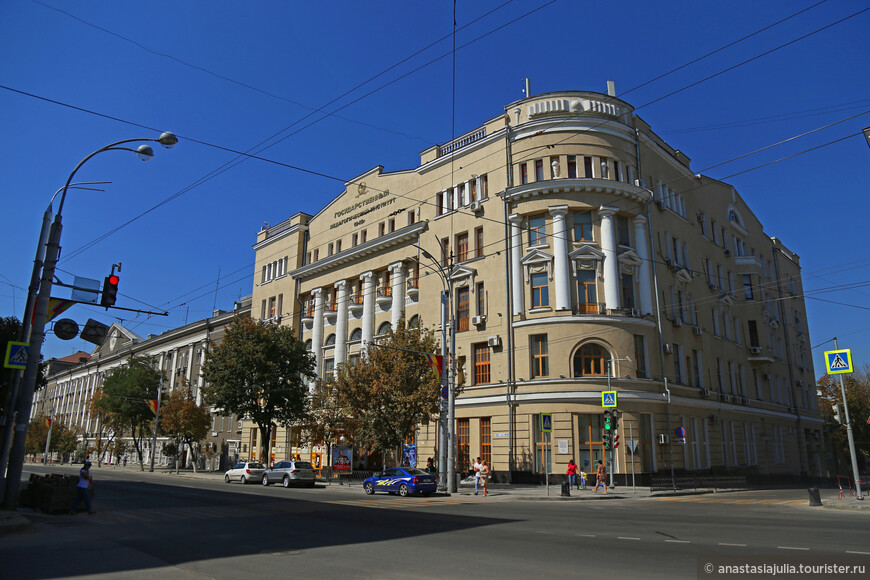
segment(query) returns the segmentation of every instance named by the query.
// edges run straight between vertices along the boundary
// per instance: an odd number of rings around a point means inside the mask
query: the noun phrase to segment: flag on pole
[[[423,355],[426,357],[427,363],[430,367],[434,366],[440,379],[442,377],[443,365],[443,356],[430,354]]]
[[[155,415],[157,414],[158,406],[158,401],[156,400],[145,400],[145,402],[148,407]]]
[[[50,418],[44,418],[43,421],[45,425],[49,428],[51,427],[52,421]]]

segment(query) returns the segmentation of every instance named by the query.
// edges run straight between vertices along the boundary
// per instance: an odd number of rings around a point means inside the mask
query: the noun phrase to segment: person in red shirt
[[[579,489],[579,486],[577,484],[577,466],[573,458],[569,461],[566,474],[568,475],[569,489],[574,488]]]

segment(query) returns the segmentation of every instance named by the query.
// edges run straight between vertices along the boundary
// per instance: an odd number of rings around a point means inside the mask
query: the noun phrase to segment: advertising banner
[[[332,448],[332,459],[333,473],[352,473],[352,458],[353,452],[351,446],[339,446],[337,445]]]

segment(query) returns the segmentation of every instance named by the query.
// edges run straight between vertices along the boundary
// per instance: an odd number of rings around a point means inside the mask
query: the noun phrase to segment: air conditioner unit
[[[633,308],[630,311],[632,317],[638,318],[641,316],[640,311],[639,309]]]
[[[658,443],[663,445],[668,443],[669,441],[669,435],[667,434],[658,434],[658,435],[657,439]]]
[[[217,437],[217,432],[212,432],[212,437]]]
[[[672,320],[672,322],[674,327],[681,327],[683,323],[681,318],[676,318]]]
[[[762,379],[769,381],[771,377],[769,373],[763,373],[762,375]]]
[[[660,200],[657,200],[656,203],[657,207],[662,210],[666,209],[665,208],[665,206],[664,201]]]
[[[706,388],[701,388],[702,396],[707,397],[709,397],[711,394],[711,390]]]
[[[708,419],[711,424],[717,424],[719,421],[719,416],[714,414],[709,416]]]
[[[646,184],[645,180],[641,179],[635,179],[634,184],[639,187],[644,188],[646,188]]]
[[[707,283],[709,289],[714,291],[718,289],[716,285],[714,283],[710,282]]]
[[[482,210],[482,202],[478,200],[477,200],[470,203],[469,208],[472,211],[476,213]]]
[[[693,327],[692,331],[695,336],[700,336],[702,335],[702,331],[701,327],[697,326],[693,326]]]
[[[731,251],[729,249],[725,248],[724,247],[723,252],[725,256],[729,256],[731,255]]]
[[[719,398],[721,402],[730,403],[731,401],[731,395],[729,394],[723,393],[719,393]]]
[[[471,320],[472,324],[478,326],[482,324],[486,321],[486,316],[484,315],[479,315],[477,316],[473,316]]]
[[[500,347],[501,345],[501,340],[500,336],[496,335],[494,336],[488,337],[487,342],[488,346],[493,347]]]
[[[740,404],[745,406],[749,406],[749,401],[750,401],[748,397],[741,397],[740,400]]]
[[[663,350],[666,355],[671,355],[672,353],[672,345],[669,343],[665,343],[663,346]]]
[[[751,346],[750,349],[751,354],[758,355],[760,355],[762,350],[760,346]]]

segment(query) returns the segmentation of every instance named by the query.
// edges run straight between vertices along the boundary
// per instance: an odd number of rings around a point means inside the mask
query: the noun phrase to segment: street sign
[[[841,350],[827,351],[824,354],[828,374],[840,374],[853,372],[852,362],[850,349],[839,349]]]
[[[627,447],[629,451],[633,454],[636,452],[638,445],[638,441],[636,440],[630,440],[628,441],[627,442]]]
[[[680,438],[675,438],[673,442],[676,444],[686,444],[686,438],[682,437]]]
[[[686,435],[686,431],[684,427],[681,426],[675,429],[675,436],[678,438],[684,438]]]
[[[80,331],[78,325],[74,320],[65,318],[54,323],[53,329],[56,337],[62,340],[69,340],[76,337]]]
[[[602,391],[602,407],[617,407],[617,391]]]
[[[6,355],[4,359],[4,368],[24,369],[26,368],[29,349],[29,343],[9,341],[7,344]]]
[[[546,413],[540,413],[541,421],[541,431],[544,433],[552,433],[552,414]]]
[[[441,395],[444,400],[450,399],[449,398],[449,388],[448,386],[444,386],[441,390]]]

